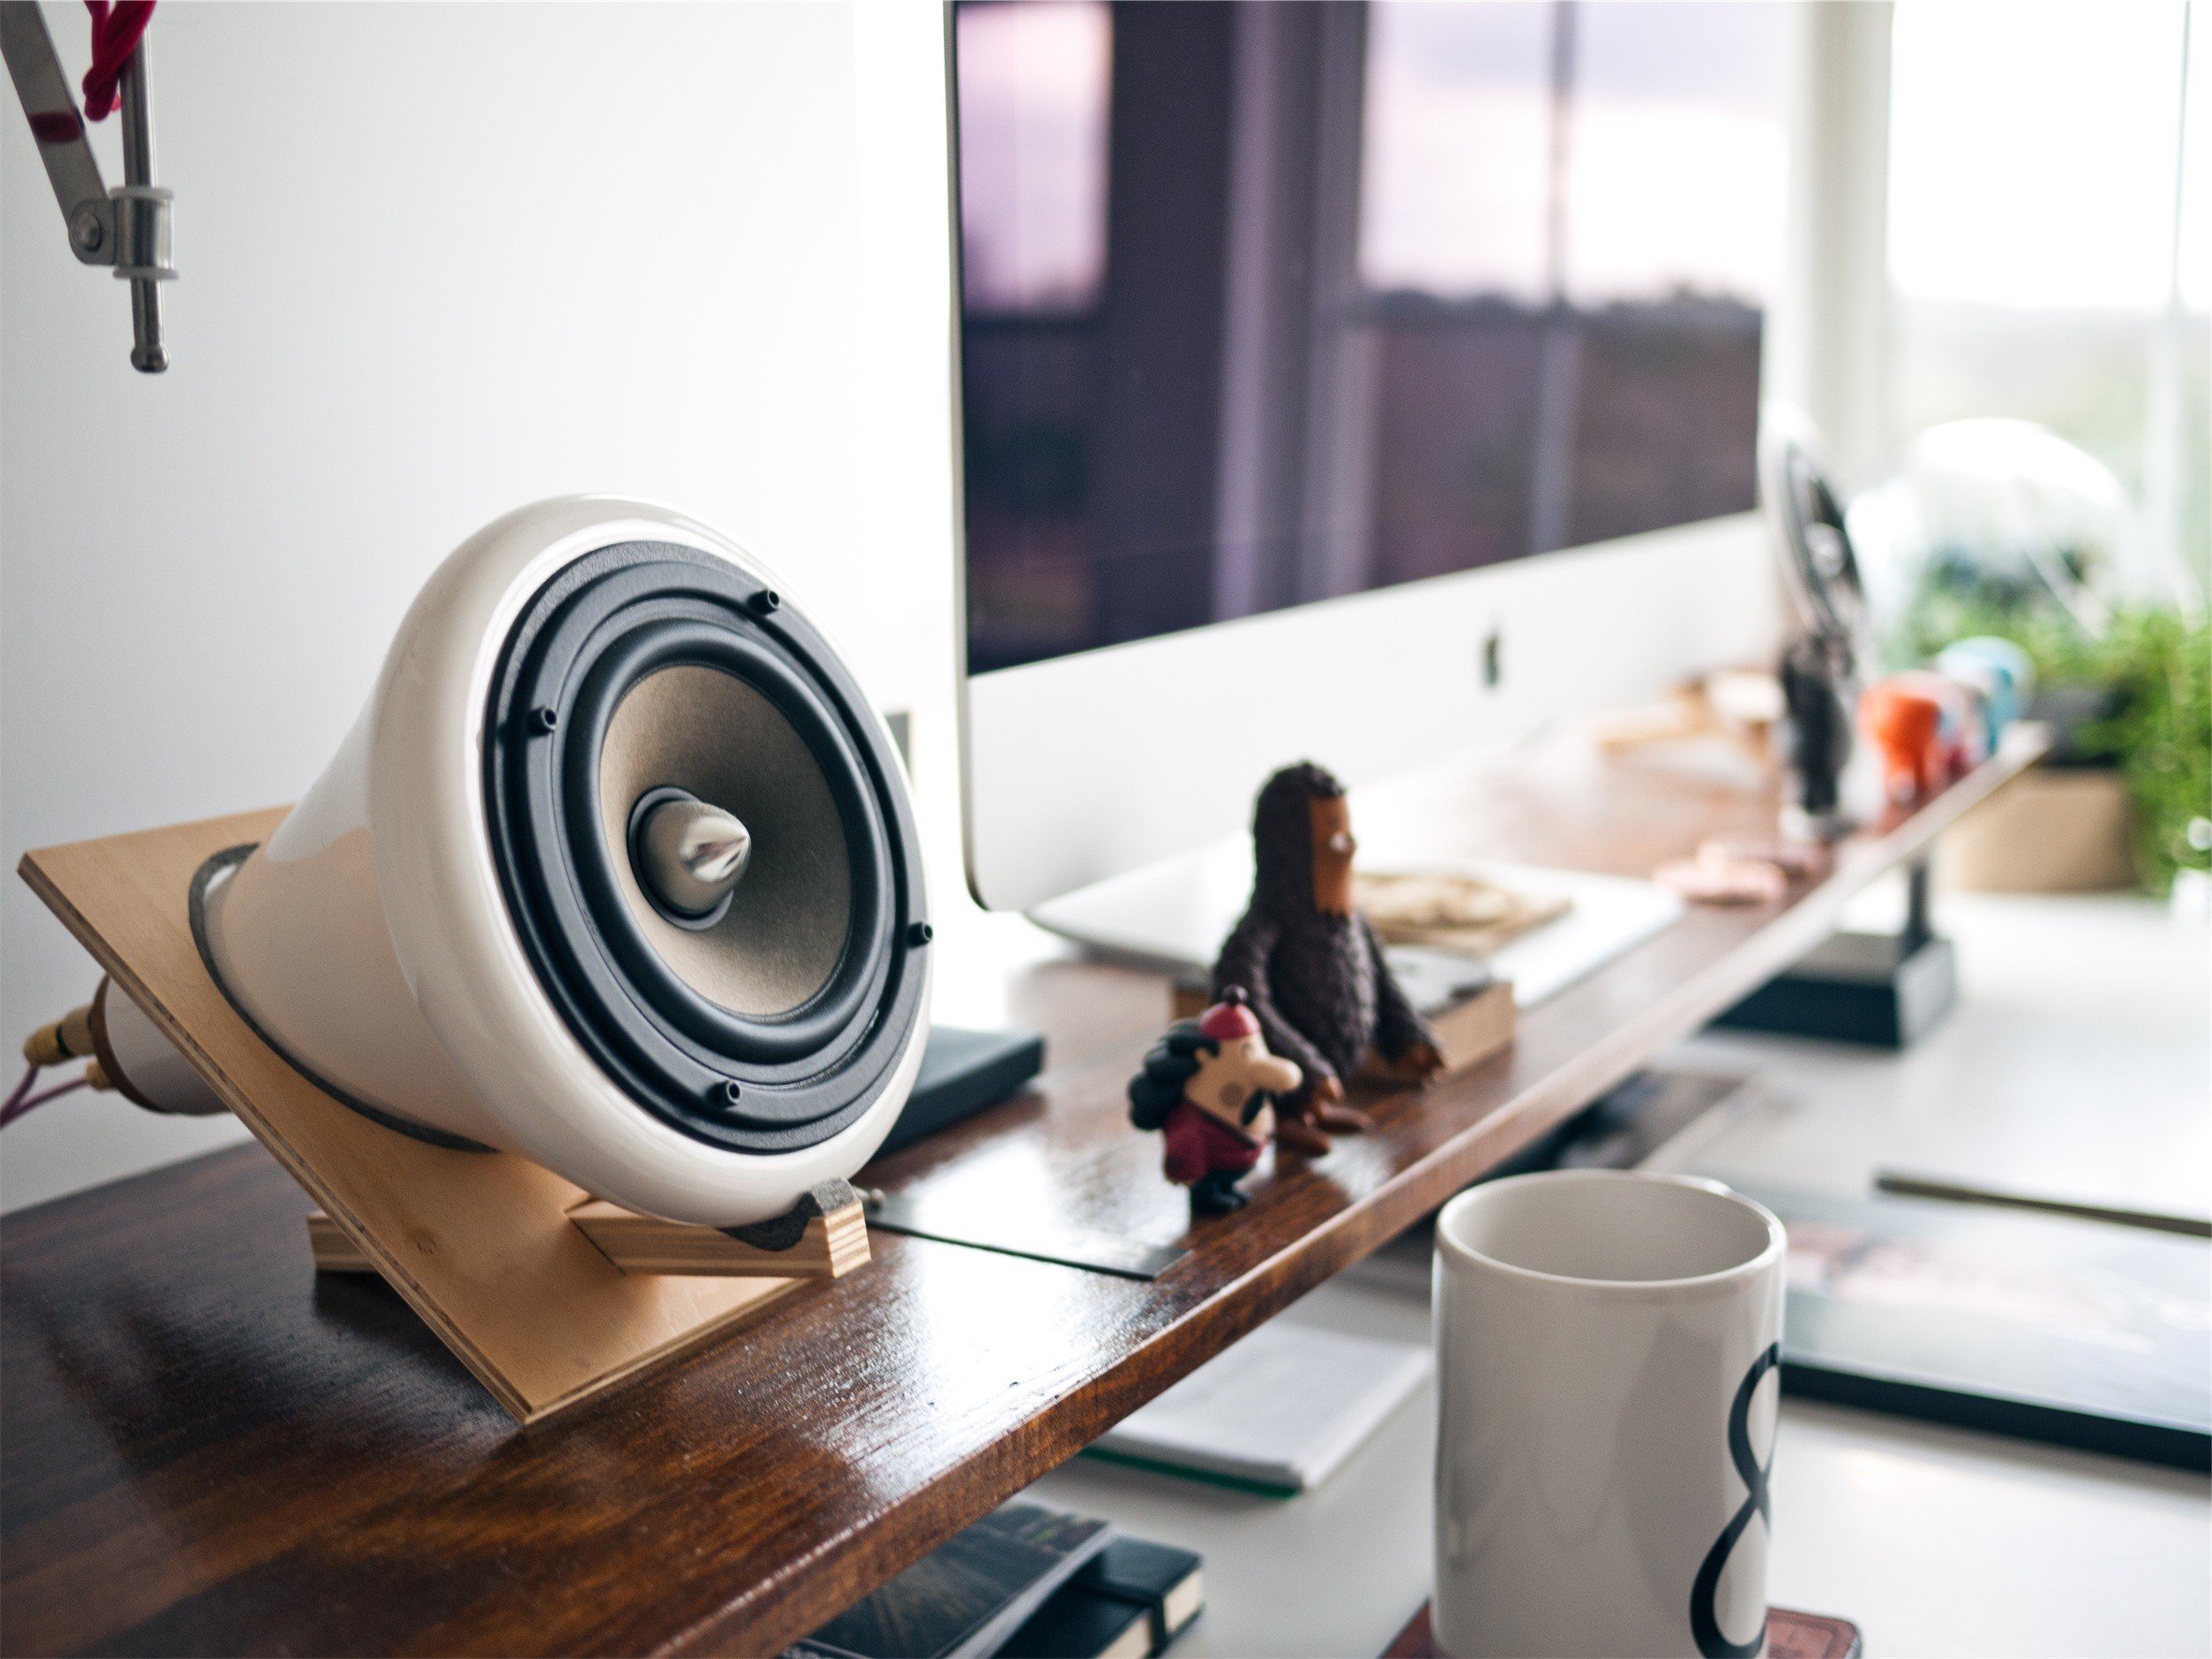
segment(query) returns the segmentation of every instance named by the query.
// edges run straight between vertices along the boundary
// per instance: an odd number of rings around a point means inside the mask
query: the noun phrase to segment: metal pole
[[[131,364],[142,372],[158,373],[166,368],[158,280],[169,271],[167,192],[154,190],[152,123],[148,94],[147,47],[143,37],[120,77],[125,179],[120,209],[130,222],[124,228],[123,248],[128,264],[118,267],[130,285],[134,337]]]
[[[1900,937],[1900,958],[1913,954],[1933,937],[1930,911],[1930,863],[1928,856],[1924,854],[1906,865],[1907,895],[1905,917]]]

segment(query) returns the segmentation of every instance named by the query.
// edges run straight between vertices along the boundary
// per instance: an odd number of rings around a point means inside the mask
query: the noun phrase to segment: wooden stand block
[[[378,1270],[373,1260],[354,1245],[327,1215],[318,1211],[307,1217],[307,1229],[314,1268],[318,1272],[345,1273],[373,1273]]]
[[[571,1214],[602,1207],[571,1183],[520,1157],[441,1149],[376,1125],[324,1094],[254,1035],[207,974],[191,934],[186,896],[195,872],[218,850],[267,839],[285,814],[276,809],[29,852],[20,866],[24,880],[326,1213],[310,1227],[319,1260],[354,1259],[383,1276],[515,1419],[531,1424],[691,1348],[814,1278],[846,1272],[866,1256],[858,1206],[817,1219],[791,1252],[768,1255],[705,1228],[676,1231],[707,1235],[678,1247],[661,1222]],[[604,1248],[594,1240],[602,1224],[614,1234],[634,1223],[643,1230]],[[790,1277],[757,1277],[769,1261]]]
[[[596,1200],[570,1211],[570,1220],[622,1271],[633,1274],[671,1274],[701,1277],[837,1278],[868,1262],[869,1248],[863,1206],[858,1202],[808,1222],[802,1238],[785,1251],[765,1251],[715,1229],[673,1223]]]
[[[588,1200],[569,1211],[570,1221],[625,1274],[763,1279],[835,1279],[867,1263],[870,1255],[863,1206],[858,1203],[809,1221],[800,1241],[784,1251],[764,1250],[713,1229],[673,1222],[636,1213],[600,1200]],[[372,1272],[375,1267],[326,1214],[310,1215],[306,1227],[317,1272]]]
[[[1512,1045],[1517,1028],[1517,1004],[1511,983],[1499,980],[1473,997],[1430,1014],[1447,1075],[1468,1069]]]

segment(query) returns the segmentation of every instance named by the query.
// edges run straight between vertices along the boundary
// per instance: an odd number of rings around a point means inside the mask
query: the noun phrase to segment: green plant
[[[2146,610],[2118,614],[2109,637],[2100,643],[2107,676],[2124,699],[2119,714],[2084,736],[2114,754],[2124,773],[2134,803],[2137,866],[2147,888],[2163,894],[2179,869],[2212,870],[2212,631],[2203,618],[2188,619],[2172,610]]]
[[[2212,626],[2170,608],[2132,606],[2119,610],[2102,638],[2087,632],[2044,591],[2025,584],[2002,587],[1959,561],[1930,560],[1912,605],[1885,655],[1895,661],[1922,661],[1959,638],[1988,634],[2015,641],[2029,654],[2042,685],[2085,685],[2117,694],[2118,713],[2078,733],[2081,749],[2119,768],[2134,806],[2137,868],[2147,890],[2163,894],[2179,869],[2212,870]]]

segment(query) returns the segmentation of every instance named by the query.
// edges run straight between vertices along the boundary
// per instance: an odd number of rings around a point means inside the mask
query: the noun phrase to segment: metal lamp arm
[[[166,368],[158,284],[176,276],[170,251],[171,192],[154,185],[146,47],[142,38],[121,74],[125,182],[110,191],[104,182],[69,84],[36,0],[0,0],[0,46],[65,222],[70,249],[81,264],[109,267],[131,286],[134,335],[131,361],[141,372],[158,373]]]

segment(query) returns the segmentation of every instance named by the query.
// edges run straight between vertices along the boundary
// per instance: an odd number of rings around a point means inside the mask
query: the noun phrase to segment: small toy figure
[[[1993,754],[2006,729],[2022,714],[2034,689],[2033,665],[2025,651],[2013,642],[1995,637],[1978,636],[1958,641],[1938,655],[1935,665],[1943,673],[1980,687],[1985,698],[1985,751]]]
[[[1840,806],[1840,780],[1852,750],[1852,725],[1838,652],[1825,640],[1807,638],[1793,642],[1784,653],[1779,674],[1788,723],[1788,763],[1797,792],[1789,812],[1791,832],[1817,841],[1832,840],[1844,828]]]
[[[1303,1082],[1277,1116],[1276,1138],[1292,1149],[1315,1156],[1329,1149],[1326,1131],[1355,1132],[1370,1127],[1366,1116],[1343,1104],[1343,1081],[1373,1049],[1411,1081],[1424,1081],[1443,1067],[1434,1033],[1411,1005],[1389,969],[1372,928],[1352,906],[1352,839],[1343,787],[1330,773],[1308,762],[1279,771],[1261,790],[1254,810],[1255,886],[1248,909],[1223,945],[1212,976],[1217,994],[1243,986],[1268,1046],[1301,1068]]]
[[[1983,743],[1986,717],[1984,695],[1980,688],[1943,672],[1926,669],[1906,671],[1889,677],[1891,682],[1935,700],[1940,710],[1937,747],[1944,784],[1963,776],[1987,757]]]
[[[1300,1068],[1271,1054],[1241,988],[1228,987],[1199,1019],[1177,1021],[1147,1055],[1142,1071],[1129,1084],[1130,1118],[1140,1129],[1164,1131],[1164,1172],[1169,1181],[1187,1187],[1193,1215],[1218,1215],[1241,1207],[1248,1200],[1236,1185],[1254,1165],[1274,1126],[1273,1098],[1300,1087]]]
[[[1933,794],[1950,780],[1943,743],[1944,706],[1938,699],[1903,677],[1892,676],[1870,686],[1860,703],[1860,722],[1881,759],[1886,795],[1892,803],[1910,802]]]

